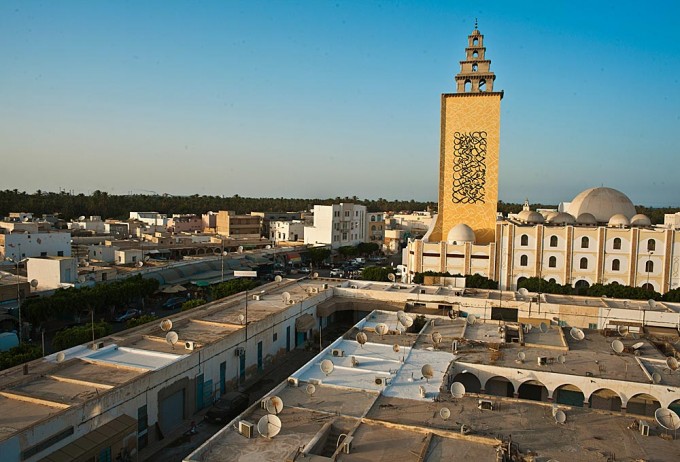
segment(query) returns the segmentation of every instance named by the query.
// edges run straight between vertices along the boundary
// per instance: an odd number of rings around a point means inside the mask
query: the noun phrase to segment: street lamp
[[[22,344],[22,333],[21,304],[20,303],[20,288],[19,269],[19,265],[29,259],[23,259],[12,257],[6,257],[5,260],[14,263],[16,266],[16,275],[17,297],[17,305],[19,325],[19,344]]]

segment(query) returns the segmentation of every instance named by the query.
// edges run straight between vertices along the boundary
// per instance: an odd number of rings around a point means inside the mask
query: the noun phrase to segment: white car
[[[343,273],[343,270],[337,268],[333,268],[330,272],[330,277],[342,277]]]

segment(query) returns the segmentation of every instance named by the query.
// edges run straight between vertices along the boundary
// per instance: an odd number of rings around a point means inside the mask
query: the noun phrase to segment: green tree
[[[211,291],[212,299],[224,298],[247,290],[251,290],[257,287],[261,283],[255,279],[242,278],[230,280],[212,287]]]
[[[362,269],[362,279],[366,280],[377,281],[389,281],[389,276],[392,272],[392,269],[385,267],[369,266]]]
[[[307,254],[311,261],[313,265],[318,266],[326,260],[331,256],[331,250],[326,248],[312,248],[308,249]]]
[[[62,330],[56,333],[52,341],[53,348],[57,350],[62,350],[86,343],[91,342],[93,338],[92,325],[76,326]],[[94,338],[97,339],[105,336],[109,334],[111,330],[110,324],[104,322],[94,323]]]
[[[41,357],[41,349],[38,345],[24,344],[11,348],[8,350],[0,353],[0,370],[4,370]]]
[[[185,311],[202,305],[206,304],[206,300],[201,298],[190,300],[189,300],[183,303],[181,307],[181,311]]]
[[[135,318],[129,319],[126,323],[126,328],[129,329],[154,321],[158,319],[156,316],[150,315],[142,315],[142,316]]]

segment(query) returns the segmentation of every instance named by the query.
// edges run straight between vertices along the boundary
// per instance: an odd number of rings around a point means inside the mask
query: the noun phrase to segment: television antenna
[[[672,357],[668,357],[666,361],[666,363],[671,372],[676,371],[679,367],[680,365],[676,358]]]
[[[281,277],[283,276],[277,275],[276,275],[274,279],[277,283],[281,282],[283,278]]]
[[[368,338],[367,339],[367,334],[363,332],[359,332],[356,336],[356,340],[360,345],[362,349],[363,347],[363,345],[367,342]]]
[[[450,409],[446,407],[442,407],[439,412],[440,417],[445,421],[446,421],[450,418],[451,414],[451,413]]]
[[[519,361],[523,363],[526,358],[526,356],[525,352],[521,351],[517,353],[517,356]]]
[[[280,414],[284,407],[283,400],[277,396],[273,396],[265,401],[265,408],[269,414],[273,414],[276,415]]]
[[[166,342],[171,345],[172,349],[174,349],[174,345],[178,342],[179,338],[178,334],[173,331],[171,331],[166,334]]]
[[[585,337],[585,334],[581,329],[574,327],[570,330],[570,336],[574,339],[578,341],[582,341]]]
[[[268,414],[259,419],[257,424],[257,428],[259,433],[264,437],[270,439],[278,435],[281,430],[282,426],[281,419],[277,416],[272,414]]]
[[[653,310],[656,309],[656,304],[657,304],[655,300],[651,299],[650,298],[647,302],[649,307],[649,309]]]
[[[30,281],[30,285],[32,288],[36,288],[38,286],[39,282],[37,279],[33,279]]]
[[[612,349],[615,353],[620,354],[624,351],[624,344],[619,340],[614,340],[611,344]]]
[[[243,314],[239,314],[238,317],[239,324],[243,325],[245,320],[245,316]]]
[[[161,330],[165,332],[170,331],[173,325],[172,321],[170,319],[166,318],[161,321],[160,326]]]
[[[620,325],[617,327],[617,331],[620,336],[625,337],[629,334],[629,328],[628,326],[624,326]]]
[[[314,393],[316,392],[316,388],[314,384],[308,384],[305,389],[306,393],[311,397],[313,397]]]
[[[467,323],[471,326],[475,324],[477,320],[475,315],[471,314],[470,313],[467,317]]]
[[[429,364],[426,364],[422,366],[421,371],[422,375],[426,380],[428,382],[430,381],[428,380],[434,376],[434,371],[433,367]]]
[[[443,339],[442,335],[440,332],[436,331],[432,333],[431,337],[436,349],[440,345]]]
[[[518,291],[519,296],[523,299],[527,299],[525,298],[529,295],[529,291],[525,288],[520,288]]]
[[[381,336],[381,340],[384,336],[388,331],[388,327],[386,324],[382,323],[379,323],[375,325],[375,331]]]
[[[323,372],[325,376],[329,376],[333,371],[334,370],[334,366],[333,362],[329,359],[324,359],[320,364],[320,368],[322,372]]]
[[[462,383],[458,382],[454,382],[451,386],[450,389],[451,395],[455,398],[459,399],[464,397],[465,393],[466,392],[465,387]]]
[[[389,273],[388,275],[388,279],[390,282],[394,282],[396,281],[396,277],[394,273]]]
[[[63,352],[58,352],[56,356],[56,361],[59,363],[63,362],[65,359],[65,353]]]
[[[661,374],[657,373],[659,372],[654,372],[652,375],[652,380],[654,384],[658,384],[661,382],[662,378]]]
[[[556,422],[556,423],[563,424],[566,422],[567,418],[565,413],[561,410],[557,410],[554,414],[554,418]]]
[[[411,327],[413,324],[413,318],[412,318],[408,315],[402,311],[401,311],[397,313],[397,315],[399,323],[407,329]]]
[[[283,292],[282,295],[282,299],[284,303],[288,303],[291,299],[291,294],[288,292]]]
[[[548,329],[549,329],[548,325],[544,322],[541,322],[539,328],[540,332],[543,333],[547,333]]]

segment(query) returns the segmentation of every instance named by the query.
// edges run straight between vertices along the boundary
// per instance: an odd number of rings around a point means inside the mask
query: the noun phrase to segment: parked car
[[[330,272],[330,277],[342,277],[344,272],[342,269],[338,268],[332,268]]]
[[[126,312],[116,317],[115,318],[115,322],[124,322],[137,317],[142,313],[139,310],[135,309],[128,309]]]
[[[188,299],[185,297],[171,297],[162,304],[161,307],[163,309],[169,310],[177,308],[181,306]]]
[[[304,267],[299,268],[299,273],[308,274],[310,273],[310,268],[308,267],[302,266]]]
[[[211,423],[218,424],[226,424],[232,420],[245,410],[246,410],[249,404],[249,396],[248,394],[236,391],[228,392],[217,401],[213,405],[205,414],[205,420]]]

